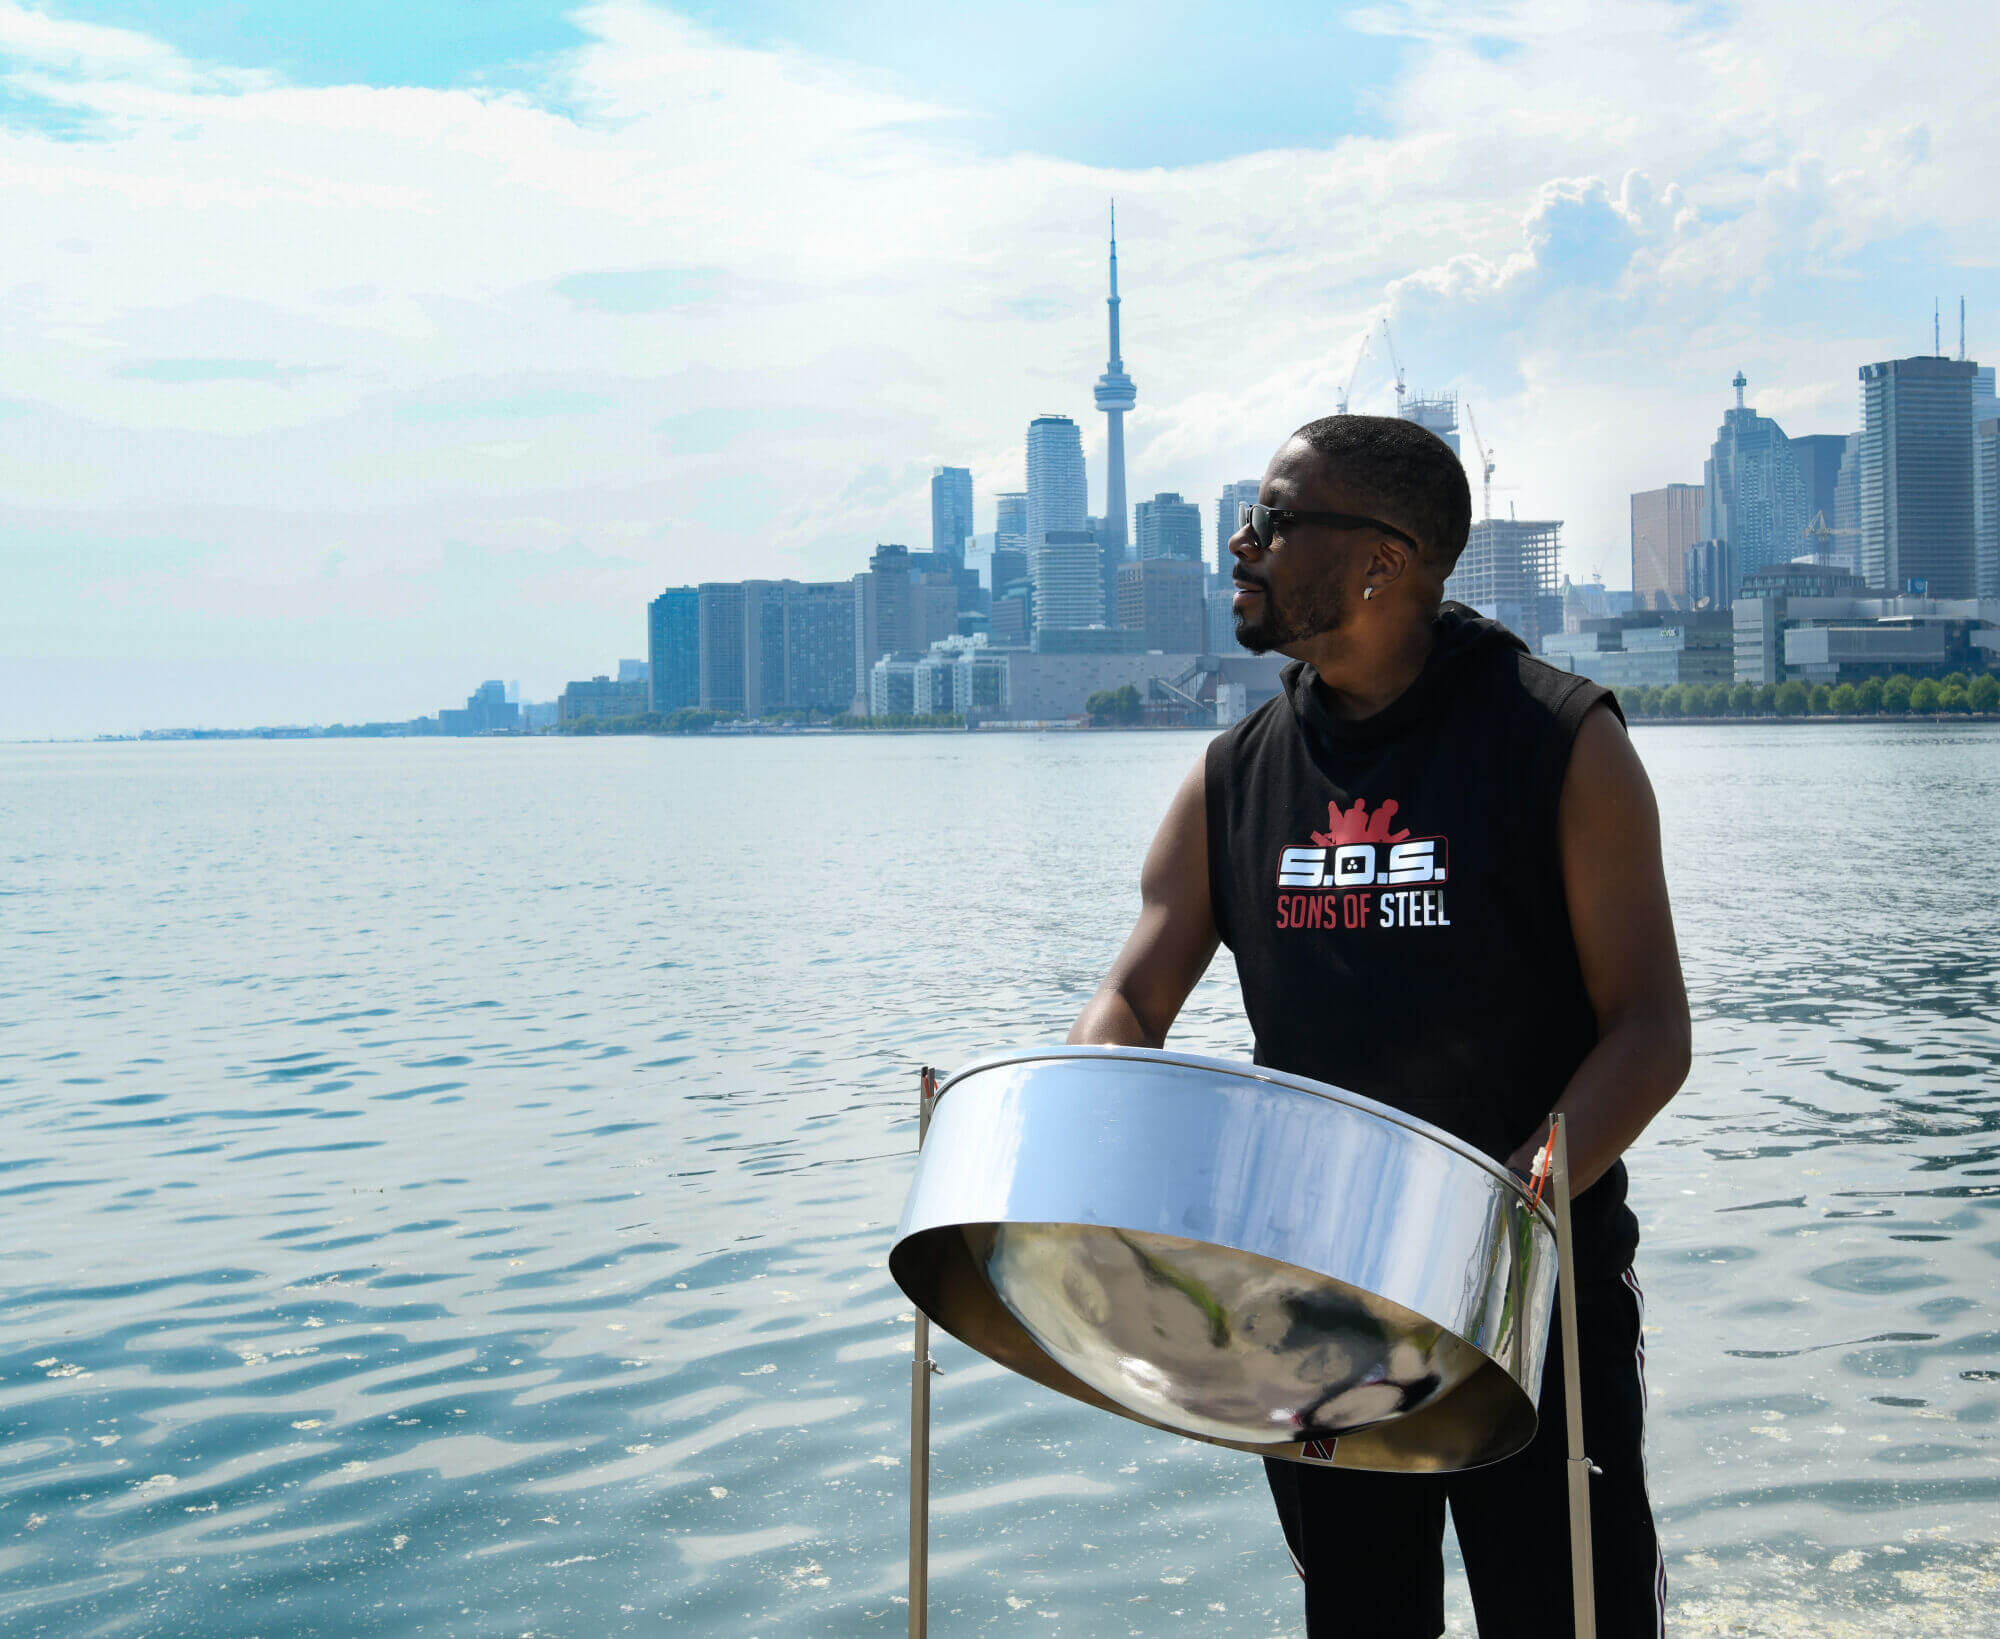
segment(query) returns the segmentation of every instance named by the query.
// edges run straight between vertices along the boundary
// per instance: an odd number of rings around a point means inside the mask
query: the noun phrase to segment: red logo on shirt
[[[1381,800],[1371,815],[1366,799],[1358,798],[1345,810],[1337,800],[1329,802],[1325,829],[1310,831],[1311,846],[1285,847],[1278,862],[1277,885],[1284,890],[1312,890],[1279,894],[1276,925],[1282,929],[1449,927],[1441,891],[1448,874],[1448,839],[1442,836],[1412,837],[1409,826],[1393,829],[1401,805],[1394,798]]]

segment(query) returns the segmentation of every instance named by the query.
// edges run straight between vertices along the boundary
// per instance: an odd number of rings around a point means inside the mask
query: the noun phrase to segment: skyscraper
[[[1869,585],[1894,595],[1919,580],[1931,597],[1966,597],[1974,594],[1973,517],[1973,398],[1977,365],[1932,355],[1869,364],[1860,368],[1863,416],[1858,494],[1860,570]]]
[[[1631,583],[1637,605],[1646,609],[1678,609],[1687,607],[1685,580],[1686,552],[1701,538],[1700,527],[1705,492],[1702,485],[1672,484],[1656,490],[1630,494]]]
[[[745,709],[745,593],[743,583],[701,583],[698,587],[699,704],[704,708],[739,713]]]
[[[1261,481],[1253,478],[1225,485],[1216,503],[1215,532],[1215,567],[1218,573],[1226,575],[1232,565],[1226,544],[1237,530],[1239,506],[1256,504]]]
[[[1699,538],[1727,540],[1730,544],[1733,569],[1737,577],[1796,558],[1806,549],[1802,534],[1809,521],[1805,481],[1790,442],[1778,424],[1743,405],[1746,379],[1740,370],[1733,380],[1737,402],[1726,414],[1705,468],[1706,492]]]
[[[1066,416],[1046,415],[1031,421],[1027,432],[1026,455],[1027,482],[1025,543],[1031,552],[1050,530],[1079,531],[1086,527],[1087,497],[1085,468],[1077,425]]]
[[[1128,532],[1123,417],[1136,403],[1136,387],[1123,368],[1120,340],[1120,298],[1118,293],[1114,202],[1111,213],[1108,310],[1109,318],[1109,359],[1105,373],[1098,380],[1095,390],[1095,406],[1107,415],[1107,495],[1101,543],[1111,564],[1123,563],[1127,556]]]
[[[1201,559],[1201,522],[1199,505],[1186,501],[1176,492],[1161,492],[1148,501],[1138,502],[1136,509],[1136,559],[1143,560],[1170,558],[1199,563]]]
[[[1157,555],[1119,566],[1117,623],[1122,629],[1143,631],[1146,648],[1172,653],[1205,653],[1206,614],[1202,568],[1199,559]]]
[[[700,704],[699,593],[694,586],[667,588],[648,605],[649,684],[651,710],[664,713]]]
[[[972,477],[969,469],[942,466],[935,469],[931,484],[932,552],[952,558],[954,566],[963,566],[966,539],[973,534],[973,500]]]
[[[1035,630],[1086,628],[1106,624],[1102,549],[1095,535],[1085,530],[1054,530],[1046,531],[1030,555]]]
[[[1028,533],[1026,492],[1003,492],[996,495],[995,550],[1008,550],[1025,551]]]
[[[2000,598],[2000,416],[1975,422],[1974,436],[1974,522],[1976,593],[1983,598]]]

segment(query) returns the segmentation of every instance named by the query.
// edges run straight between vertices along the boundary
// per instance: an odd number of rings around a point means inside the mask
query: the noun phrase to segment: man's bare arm
[[[1579,729],[1560,799],[1558,833],[1565,892],[1584,982],[1598,1022],[1599,1041],[1574,1074],[1554,1108],[1566,1118],[1573,1188],[1581,1192],[1603,1175],[1679,1088],[1690,1066],[1690,1020],[1661,859],[1657,806],[1642,764],[1623,727],[1607,708],[1590,711]],[[1525,1169],[1546,1137],[1546,1124],[1509,1161]]]
[[[1204,760],[1198,760],[1177,791],[1149,849],[1142,871],[1142,908],[1133,929],[1102,984],[1079,1015],[1067,1039],[1072,1044],[1160,1047],[1186,998],[1206,970],[1219,942],[1209,895],[1205,798]]]

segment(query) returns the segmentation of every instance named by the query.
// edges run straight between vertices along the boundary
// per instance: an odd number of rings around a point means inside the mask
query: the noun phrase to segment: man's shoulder
[[[1560,668],[1519,648],[1494,648],[1478,658],[1481,663],[1476,673],[1463,679],[1463,694],[1527,727],[1548,729],[1566,738],[1573,737],[1584,716],[1598,703],[1606,703],[1624,720],[1611,691],[1586,676]]]

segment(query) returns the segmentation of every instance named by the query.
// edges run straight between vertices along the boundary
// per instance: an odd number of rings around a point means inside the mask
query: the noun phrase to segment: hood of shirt
[[[1458,687],[1468,674],[1508,651],[1529,654],[1527,643],[1505,626],[1458,602],[1443,603],[1434,625],[1434,644],[1419,675],[1402,694],[1368,718],[1348,719],[1331,710],[1331,693],[1309,662],[1293,661],[1280,674],[1291,707],[1309,731],[1338,746],[1351,747],[1380,743],[1397,735],[1424,717],[1437,702]]]

